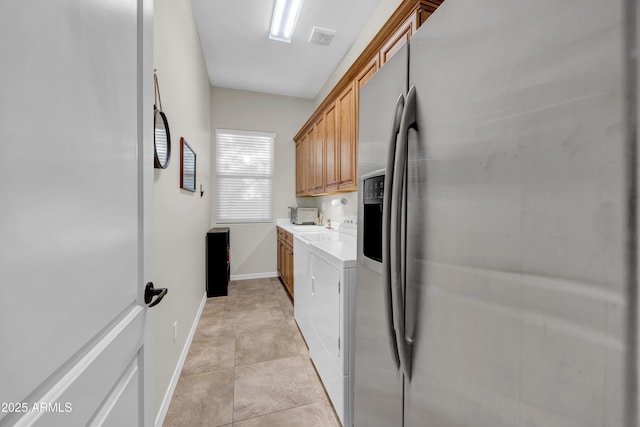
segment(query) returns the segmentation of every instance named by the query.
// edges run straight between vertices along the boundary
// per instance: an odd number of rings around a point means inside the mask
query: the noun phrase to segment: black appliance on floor
[[[229,254],[230,246],[230,231],[228,227],[220,227],[210,229],[207,234],[206,241],[206,275],[207,297],[228,296],[228,286],[230,279],[230,258]]]

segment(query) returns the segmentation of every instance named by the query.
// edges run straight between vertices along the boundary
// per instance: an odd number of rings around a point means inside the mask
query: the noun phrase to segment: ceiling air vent
[[[331,43],[336,34],[336,31],[322,28],[314,26],[310,35],[309,42],[310,42],[322,45],[327,46]]]

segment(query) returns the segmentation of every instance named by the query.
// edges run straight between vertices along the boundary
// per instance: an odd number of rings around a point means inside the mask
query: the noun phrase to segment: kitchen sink
[[[294,231],[299,232],[310,232],[327,231],[326,227],[322,226],[314,225],[297,225],[289,227]]]
[[[318,232],[301,233],[300,238],[309,242],[317,242],[333,240],[338,240],[340,236],[338,232],[324,231],[316,231]]]

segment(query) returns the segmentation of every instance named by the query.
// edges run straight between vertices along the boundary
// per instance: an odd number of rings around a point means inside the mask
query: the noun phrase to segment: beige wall
[[[275,150],[274,205],[274,218],[288,217],[287,207],[295,204],[295,148],[293,137],[313,111],[313,100],[213,87],[211,93],[212,151],[211,155],[212,173],[212,190],[215,189],[215,128],[271,132],[276,133]],[[231,237],[231,275],[237,278],[260,277],[276,274],[276,242],[275,223],[267,224],[229,224]],[[216,226],[216,203],[214,195],[211,200],[211,227]]]
[[[170,291],[161,304],[152,309],[155,316],[154,410],[157,415],[161,408],[204,295],[205,284],[204,241],[209,225],[211,188],[210,183],[210,148],[211,140],[209,106],[210,86],[196,29],[190,0],[155,0],[154,42],[154,66],[158,72],[163,107],[169,122],[172,140],[172,151],[169,167],[164,170],[156,169],[154,186],[155,208],[154,234],[155,272],[154,282],[157,287],[167,287]],[[199,191],[194,193],[179,189],[180,163],[180,136],[185,138],[197,154],[197,170],[196,185],[198,189],[202,183],[206,194],[201,199]],[[177,341],[173,343],[173,325],[177,320]]]
[[[323,214],[325,219],[331,219],[332,223],[339,223],[347,216],[357,216],[357,192],[351,192],[349,193],[345,193],[316,197],[301,197],[297,198],[298,206],[303,207],[313,207],[318,208],[318,212]],[[343,198],[346,199],[346,205],[334,206],[330,203],[334,200]]]

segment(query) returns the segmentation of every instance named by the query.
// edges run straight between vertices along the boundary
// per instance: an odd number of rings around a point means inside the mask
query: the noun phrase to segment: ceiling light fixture
[[[290,43],[304,0],[275,0],[275,2],[271,24],[269,38],[275,40]]]

